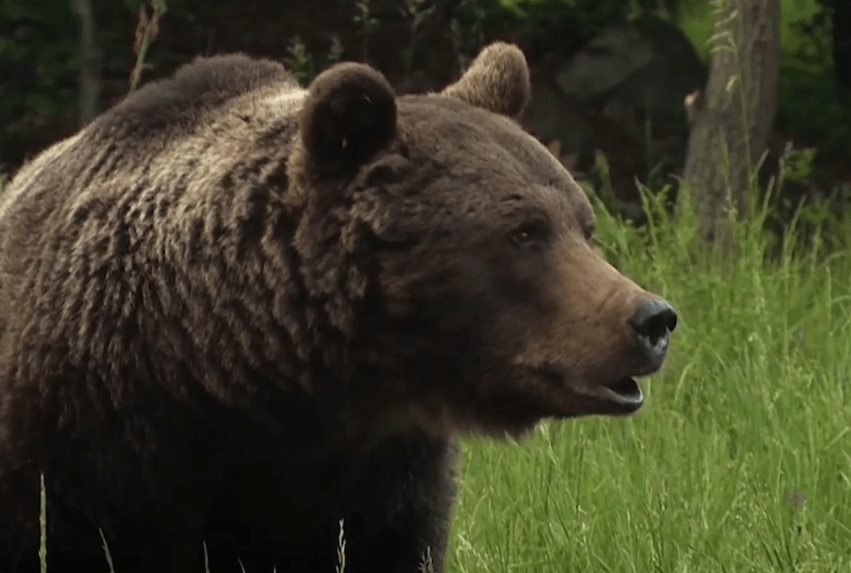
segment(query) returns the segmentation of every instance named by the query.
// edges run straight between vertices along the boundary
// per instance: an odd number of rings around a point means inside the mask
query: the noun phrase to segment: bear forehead
[[[420,96],[402,96],[398,101],[400,135],[404,141],[424,153],[430,153],[436,160],[468,164],[476,162],[485,170],[506,175],[511,174],[526,181],[568,188],[573,179],[557,159],[514,120],[452,99],[436,95]]]
[[[399,137],[404,145],[432,163],[444,168],[447,180],[459,179],[461,183],[468,182],[471,189],[478,187],[487,193],[479,199],[518,195],[557,215],[571,214],[584,223],[593,219],[593,212],[584,192],[565,168],[546,148],[512,119],[439,95],[416,95],[398,97]]]

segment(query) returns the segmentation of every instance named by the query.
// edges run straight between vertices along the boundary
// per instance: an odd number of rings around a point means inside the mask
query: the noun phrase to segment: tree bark
[[[851,104],[851,0],[835,0],[833,10],[832,22],[833,30],[832,34],[833,46],[832,52],[840,97],[847,103]]]
[[[747,214],[750,203],[751,180],[758,162],[767,148],[777,108],[780,49],[779,27],[780,19],[779,0],[716,0],[715,46],[705,93],[693,95],[686,99],[686,107],[692,123],[683,181],[691,195],[701,236],[711,244],[727,234],[728,207],[733,206],[740,216]]]
[[[91,0],[71,0],[71,7],[77,14],[80,20],[80,32],[81,64],[79,82],[78,116],[80,125],[84,125],[96,117],[99,111],[102,74],[102,56],[97,41],[97,35],[93,5]]]

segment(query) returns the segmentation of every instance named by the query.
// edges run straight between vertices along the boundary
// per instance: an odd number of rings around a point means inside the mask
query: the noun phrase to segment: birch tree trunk
[[[715,41],[707,86],[704,94],[694,94],[685,100],[692,124],[683,181],[690,191],[701,235],[709,244],[725,236],[729,208],[734,207],[739,215],[746,215],[750,201],[750,182],[759,160],[767,148],[777,108],[780,48],[779,28],[780,18],[779,0],[713,0],[716,7]]]

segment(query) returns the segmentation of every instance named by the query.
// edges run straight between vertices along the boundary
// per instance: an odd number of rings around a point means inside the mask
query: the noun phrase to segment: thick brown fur
[[[105,535],[117,572],[199,572],[205,541],[213,571],[238,571],[237,556],[248,571],[334,571],[339,520],[345,520],[347,572],[414,572],[427,549],[441,572],[453,494],[454,436],[460,431],[521,435],[542,418],[627,413],[605,384],[658,369],[665,351],[647,354],[632,326],[653,297],[607,264],[589,242],[593,224],[591,206],[568,172],[514,121],[528,102],[530,89],[525,57],[516,47],[498,43],[487,47],[466,74],[442,93],[397,98],[381,74],[365,65],[344,62],[320,74],[306,91],[277,63],[238,55],[197,59],[169,79],[149,85],[22,168],[0,201],[0,573],[37,571],[40,473],[46,484],[49,570],[107,571],[98,527]]]

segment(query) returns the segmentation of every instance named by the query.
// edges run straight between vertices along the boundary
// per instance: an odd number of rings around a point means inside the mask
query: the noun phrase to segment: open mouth
[[[625,412],[632,412],[637,410],[643,405],[644,399],[643,393],[634,379],[628,377],[616,381],[612,383],[603,384],[599,387],[602,391],[611,401],[619,406],[623,407]]]
[[[542,369],[540,372],[557,388],[559,393],[566,391],[576,397],[573,407],[569,407],[572,412],[567,417],[597,414],[608,415],[627,415],[635,412],[643,406],[645,396],[634,378],[626,377],[606,382],[592,382],[586,385],[573,386],[568,382],[569,378],[555,369]]]

